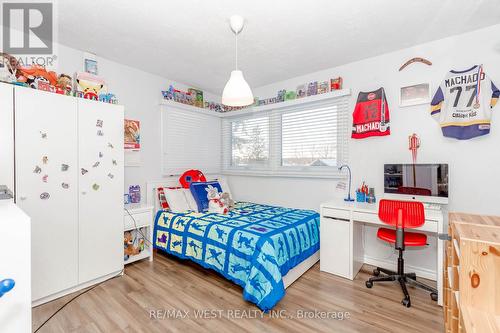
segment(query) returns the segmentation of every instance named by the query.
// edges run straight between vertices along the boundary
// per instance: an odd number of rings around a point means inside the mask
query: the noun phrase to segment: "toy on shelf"
[[[130,203],[140,203],[141,199],[140,185],[132,185],[130,186],[129,187],[129,197]]]
[[[318,82],[316,81],[312,82],[310,82],[307,87],[307,96],[310,96],[317,95],[318,91]]]
[[[330,80],[330,89],[331,91],[338,90],[342,89],[343,81],[342,77],[338,77]]]
[[[118,101],[115,95],[111,93],[106,93],[104,94],[99,94],[99,101],[111,104],[117,104],[118,102]]]
[[[75,81],[76,85],[75,89],[78,97],[82,96],[85,99],[98,100],[99,95],[105,86],[104,80],[99,77],[89,73],[85,72],[79,72],[74,76],[76,77]]]
[[[67,95],[72,95],[73,91],[73,81],[71,77],[71,76],[64,74],[60,74],[57,80],[56,87],[56,93]]]
[[[18,67],[18,63],[15,57],[12,56],[6,53],[0,53],[0,81],[5,81],[3,82],[11,83],[16,82],[16,75]]]
[[[294,91],[287,91],[285,95],[285,100],[292,100],[296,99],[296,92]]]
[[[306,93],[307,93],[305,84],[302,84],[298,86],[296,90],[296,98],[301,98],[306,97]]]
[[[131,231],[127,231],[125,232],[124,233],[124,261],[128,260],[130,256],[136,255],[140,253],[140,249],[138,247],[134,246],[134,241],[133,236]]]
[[[329,81],[324,81],[320,83],[319,84],[317,90],[317,94],[322,94],[326,93],[330,91],[330,86],[328,82]]]
[[[280,102],[284,102],[285,100],[286,90],[282,89],[284,90],[279,90],[277,94],[277,100],[278,104]]]
[[[188,90],[189,95],[190,93],[192,97],[193,95],[193,105],[197,107],[203,108],[204,104],[204,102],[203,91],[198,89],[190,88]]]
[[[17,74],[17,81],[25,84],[30,87],[34,89],[38,89],[48,91],[55,92],[56,88],[55,88],[57,81],[57,76],[55,72],[51,71],[47,71],[44,67],[35,65],[33,66],[24,66],[18,67]]]

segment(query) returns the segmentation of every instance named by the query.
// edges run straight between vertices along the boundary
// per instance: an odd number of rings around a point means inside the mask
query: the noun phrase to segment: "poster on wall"
[[[126,119],[124,121],[124,148],[127,150],[133,149],[134,150],[140,150],[140,121],[136,120]]]
[[[140,153],[141,146],[140,135],[140,121],[138,120],[124,119],[124,139],[125,161],[125,166],[140,166],[141,162]]]

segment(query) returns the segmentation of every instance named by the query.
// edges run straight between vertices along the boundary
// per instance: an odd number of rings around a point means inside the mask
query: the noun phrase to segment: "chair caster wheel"
[[[378,268],[377,268],[373,270],[373,275],[375,276],[379,276],[380,274],[380,270],[379,272]]]
[[[408,308],[411,307],[411,303],[409,298],[404,298],[401,303],[406,307]]]
[[[372,288],[373,286],[373,282],[371,281],[366,281],[365,285],[366,285],[367,288]]]
[[[438,296],[436,292],[435,294],[434,292],[430,294],[431,298],[433,301],[437,301],[438,300]]]

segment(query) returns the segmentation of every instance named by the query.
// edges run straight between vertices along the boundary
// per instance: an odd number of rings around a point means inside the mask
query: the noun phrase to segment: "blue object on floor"
[[[5,279],[0,281],[0,297],[1,297],[6,293],[13,289],[13,288],[15,285],[15,281],[12,279]]]

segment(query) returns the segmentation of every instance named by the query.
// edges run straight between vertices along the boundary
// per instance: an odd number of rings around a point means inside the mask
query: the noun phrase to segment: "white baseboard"
[[[365,255],[364,258],[364,263],[379,267],[384,268],[395,271],[397,270],[397,261],[390,259],[384,259],[376,258]],[[419,277],[429,279],[435,281],[437,280],[437,276],[436,271],[427,269],[420,267],[413,266],[405,264],[405,271],[409,272],[413,272]]]
[[[35,307],[72,293],[86,288],[104,281],[112,277],[117,276],[121,271],[123,276],[123,272],[124,271],[120,270],[107,275],[70,288],[42,298],[32,301],[32,307]]]

